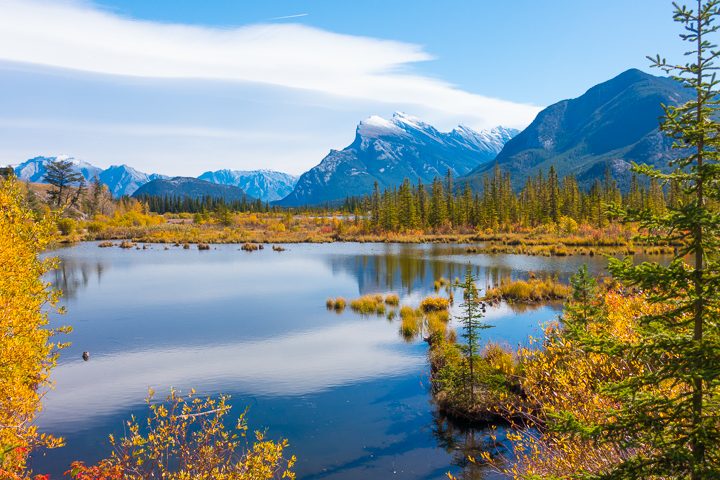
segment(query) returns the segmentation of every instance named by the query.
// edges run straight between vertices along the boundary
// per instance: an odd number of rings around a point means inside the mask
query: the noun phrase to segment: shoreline
[[[504,242],[483,239],[477,235],[461,234],[416,235],[379,235],[352,237],[319,237],[290,238],[279,236],[250,236],[243,238],[232,236],[224,238],[204,238],[204,236],[182,235],[160,238],[150,235],[111,235],[93,236],[79,235],[56,238],[53,244],[54,248],[82,243],[101,242],[130,242],[134,244],[161,245],[237,245],[254,244],[258,245],[287,244],[373,243],[380,244],[440,244],[464,247],[466,255],[482,255],[507,254],[550,257],[620,255],[628,256],[641,255],[654,255],[659,256],[673,254],[675,247],[664,245],[636,245],[632,243],[611,245],[591,242],[539,242],[535,244],[528,243]]]

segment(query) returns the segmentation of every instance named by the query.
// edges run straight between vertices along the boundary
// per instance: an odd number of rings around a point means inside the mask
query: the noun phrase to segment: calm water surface
[[[93,242],[55,251],[63,263],[50,279],[64,291],[68,314],[52,321],[73,326],[72,346],[63,351],[53,375],[57,388],[47,394],[39,421],[40,429],[66,437],[67,446],[34,459],[36,470],[59,476],[74,458],[91,462],[109,454],[107,434],[123,435],[123,422],[133,413],[143,419],[147,387],[153,387],[160,397],[172,387],[185,391],[193,387],[203,394],[230,393],[236,415],[248,405],[251,428],[267,428],[270,438],[289,438],[292,453],[298,455],[297,470],[300,479],[443,478],[446,471],[463,472],[461,445],[483,433],[460,431],[436,415],[429,393],[425,342],[405,342],[399,334],[399,322],[380,317],[364,317],[347,310],[341,315],[325,310],[326,297],[343,296],[350,299],[366,293],[397,292],[403,304],[416,305],[423,296],[433,292],[433,281],[440,277],[459,278],[470,263],[481,287],[504,278],[526,278],[530,272],[568,277],[584,262],[596,273],[605,269],[605,259],[585,257],[552,258],[511,255],[465,255],[465,247],[456,245],[324,244],[287,245],[283,253],[268,248],[247,254],[236,245],[219,245],[206,252],[154,245],[147,250],[100,248]],[[512,345],[527,343],[528,335],[539,335],[541,325],[557,318],[558,307],[548,306],[517,312],[503,304],[489,311],[487,321],[496,327],[484,332],[485,339]],[[466,478],[493,478],[489,472],[466,470]],[[80,358],[85,349],[92,354],[88,363]]]

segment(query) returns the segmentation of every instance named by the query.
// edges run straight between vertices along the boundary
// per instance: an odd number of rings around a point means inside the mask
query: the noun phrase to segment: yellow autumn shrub
[[[41,407],[40,398],[43,390],[49,386],[48,376],[51,368],[55,365],[57,348],[63,346],[52,343],[52,336],[58,331],[48,328],[48,308],[56,306],[59,294],[41,277],[56,264],[53,259],[40,259],[40,254],[56,231],[55,220],[49,216],[39,219],[24,205],[20,186],[11,178],[0,183],[0,478],[24,478],[27,455],[34,448],[40,446],[53,447],[61,444],[61,440],[39,433],[33,422]]]
[[[265,433],[256,431],[251,441],[247,438],[249,430],[245,418],[245,412],[241,413],[233,428],[228,428],[226,418],[231,408],[227,396],[200,398],[192,391],[186,396],[179,395],[177,391],[172,390],[164,402],[154,403],[152,390],[147,399],[150,411],[148,419],[141,425],[134,417],[126,423],[126,434],[121,438],[109,437],[114,449],[110,457],[100,461],[97,465],[87,466],[80,462],[74,463],[68,473],[74,480],[143,480],[153,478],[172,480],[266,480],[285,478],[292,480],[295,476],[293,469],[295,457],[285,455],[288,444],[287,440],[274,441],[267,439]]]
[[[527,420],[530,429],[520,428],[507,436],[513,448],[513,460],[508,467],[503,466],[503,462],[487,453],[484,459],[512,478],[567,478],[583,474],[598,474],[628,454],[618,445],[608,443],[599,444],[545,428],[545,421],[570,412],[579,420],[591,423],[600,422],[615,405],[599,386],[607,382],[620,380],[641,372],[645,366],[618,356],[582,351],[570,336],[566,335],[561,326],[556,324],[548,327],[541,348],[528,348],[518,351],[522,367],[521,386],[528,404],[506,406],[510,413]],[[632,343],[636,338],[634,327],[639,316],[658,312],[661,307],[647,302],[643,296],[611,290],[600,294],[595,301],[604,313],[600,319],[592,319],[586,327],[590,332],[613,336]],[[667,388],[669,394],[671,387],[662,385],[658,388]]]

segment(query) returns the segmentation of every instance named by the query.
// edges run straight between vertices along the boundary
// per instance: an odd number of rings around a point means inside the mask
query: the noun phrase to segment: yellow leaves
[[[6,452],[0,458],[0,469],[15,475],[24,472],[26,455],[34,448],[41,445],[50,448],[60,446],[63,440],[47,435],[40,435],[32,424],[40,405],[39,389],[49,386],[48,375],[56,360],[56,351],[65,344],[51,342],[52,335],[68,332],[69,328],[55,330],[48,328],[48,307],[55,308],[60,293],[51,291],[48,284],[42,280],[42,275],[55,266],[57,262],[53,259],[40,260],[39,255],[48,244],[55,231],[55,221],[49,215],[39,219],[24,205],[20,186],[12,179],[0,181],[0,281],[0,408],[0,452]]]
[[[547,327],[541,349],[520,349],[518,353],[522,370],[521,387],[533,407],[524,414],[526,418],[538,418],[540,422],[560,413],[571,414],[579,420],[594,423],[606,420],[607,411],[616,405],[599,387],[604,383],[623,379],[642,371],[643,365],[608,355],[583,351],[572,336],[567,335],[558,324]],[[599,472],[618,460],[623,453],[617,446],[610,444],[599,445],[541,428],[541,434],[531,430],[509,432],[506,437],[511,444],[516,461],[511,468],[498,467],[514,478],[564,478],[589,472]],[[642,296],[610,290],[599,295],[595,301],[604,314],[589,321],[586,327],[589,332],[600,333],[631,342],[638,340],[635,332],[638,316],[659,312],[662,306],[651,304]],[[672,388],[659,384],[664,393],[673,394]]]
[[[114,449],[111,457],[100,462],[97,468],[114,467],[123,473],[123,480],[143,480],[147,478],[160,478],[169,480],[267,480],[277,478],[295,479],[292,468],[296,460],[293,455],[287,460],[284,455],[289,445],[287,440],[276,441],[268,440],[264,432],[255,432],[255,441],[244,449],[240,442],[248,428],[245,419],[245,411],[239,417],[235,431],[226,431],[224,419],[231,407],[227,404],[229,397],[207,398],[195,397],[195,390],[191,390],[189,396],[183,397],[175,390],[171,390],[165,401],[159,404],[151,403],[153,391],[148,396],[150,414],[143,430],[133,416],[128,423],[128,435],[118,440],[110,438]],[[81,480],[85,477],[72,477]]]

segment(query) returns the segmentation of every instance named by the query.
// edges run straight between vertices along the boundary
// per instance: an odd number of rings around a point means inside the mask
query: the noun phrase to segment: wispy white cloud
[[[257,131],[209,127],[198,125],[157,124],[129,123],[99,123],[70,121],[63,119],[0,118],[0,128],[81,131],[88,133],[98,133],[140,137],[145,136],[156,137],[160,136],[173,137],[190,137],[239,140],[248,141],[279,141],[290,142],[306,139],[305,135],[282,131],[257,130]]]
[[[275,17],[274,17],[269,20],[281,20],[305,17],[309,15],[308,13],[299,13],[301,14],[296,14],[283,16]]]
[[[138,403],[146,394],[148,387],[167,392],[172,386],[186,391],[193,387],[208,394],[215,394],[217,389],[238,389],[249,395],[291,396],[312,394],[347,384],[402,375],[419,368],[424,362],[423,356],[407,354],[396,349],[397,335],[395,329],[380,329],[367,321],[353,321],[318,330],[299,332],[264,340],[215,345],[149,349],[95,357],[89,363],[77,362],[63,364],[53,370],[53,379],[59,388],[46,396],[39,422],[44,429],[61,428],[65,431],[77,431],[77,426],[95,422],[99,417],[116,413]],[[357,339],[347,343],[347,338]],[[88,421],[79,422],[82,417]]]
[[[432,56],[420,46],[407,43],[340,34],[297,24],[258,24],[226,29],[142,21],[124,17],[77,2],[49,2],[42,0],[0,0],[0,59],[112,75],[173,79],[190,78],[255,83],[306,90],[346,99],[415,106],[419,112],[435,111],[441,117],[457,117],[477,128],[500,124],[521,127],[529,123],[538,111],[537,107],[483,96],[465,91],[446,82],[411,72],[412,64],[431,60]]]

